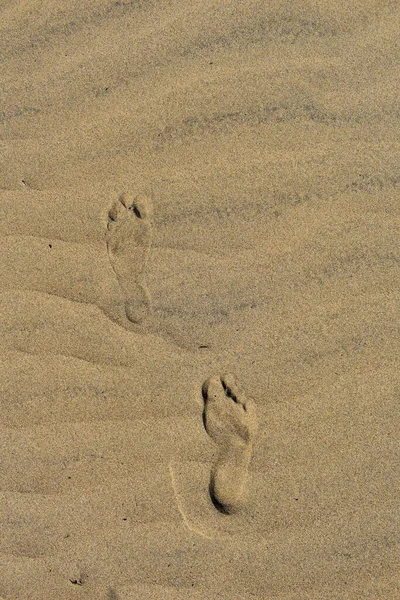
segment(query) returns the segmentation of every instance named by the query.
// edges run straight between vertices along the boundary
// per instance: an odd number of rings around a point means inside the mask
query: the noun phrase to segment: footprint
[[[257,430],[257,423],[255,405],[251,400],[246,399],[238,387],[232,374],[220,377],[210,378],[203,385],[202,391],[205,404],[203,414],[204,425],[207,432],[219,447],[218,456],[211,473],[210,484],[210,496],[217,509],[224,513],[229,514],[234,512],[241,508],[246,499],[249,466],[252,454],[254,437]]]
[[[151,313],[151,302],[149,294],[143,281],[144,274],[151,242],[152,234],[151,218],[152,214],[152,203],[149,197],[142,195],[134,198],[124,194],[113,204],[108,215],[107,249],[109,257],[123,295],[126,315],[129,320],[134,323],[140,323]]]

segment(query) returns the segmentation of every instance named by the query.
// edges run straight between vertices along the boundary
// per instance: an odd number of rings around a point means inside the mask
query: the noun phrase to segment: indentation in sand
[[[143,280],[152,238],[152,228],[151,223],[152,207],[151,198],[141,195],[134,199],[127,194],[123,194],[112,206],[108,214],[109,218],[107,236],[107,246],[109,258],[119,283],[124,300],[126,316],[133,323],[141,323],[149,314],[151,310],[151,302],[149,294]]]
[[[210,494],[213,502],[217,509],[224,513],[230,514],[237,510],[244,504],[247,494],[248,471],[253,449],[253,439],[257,429],[257,423],[254,403],[246,398],[237,385],[232,374],[208,379],[203,385],[202,391],[205,405],[203,415],[205,429],[218,446],[218,456],[211,472],[210,485]]]
[[[229,518],[215,510],[208,491],[210,473],[208,463],[201,463],[197,461],[174,461],[169,464],[170,477],[178,508],[185,526],[193,533],[209,540],[229,540],[238,536],[253,545],[262,542],[263,536],[254,524],[252,519],[244,515],[233,515]]]

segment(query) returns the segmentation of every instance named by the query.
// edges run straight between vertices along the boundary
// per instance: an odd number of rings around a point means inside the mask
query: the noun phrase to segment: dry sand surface
[[[0,595],[6,600],[394,600],[399,598],[399,275],[400,92],[399,2],[394,0],[192,0],[1,0],[0,309],[1,316]]]

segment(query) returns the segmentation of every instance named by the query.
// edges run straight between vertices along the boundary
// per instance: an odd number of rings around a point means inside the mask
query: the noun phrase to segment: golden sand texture
[[[399,600],[399,253],[400,128],[399,123],[399,2],[392,0],[272,0],[268,1],[174,0],[3,0],[0,4],[0,258],[0,441],[0,596],[8,600]]]

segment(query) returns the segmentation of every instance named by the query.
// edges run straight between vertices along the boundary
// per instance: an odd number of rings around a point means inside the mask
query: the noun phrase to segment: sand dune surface
[[[5,0],[0,3],[0,146],[0,412],[0,597],[5,600],[390,600],[400,599],[399,574],[399,212],[399,3],[393,0],[311,1],[89,0],[81,3],[56,0]]]

